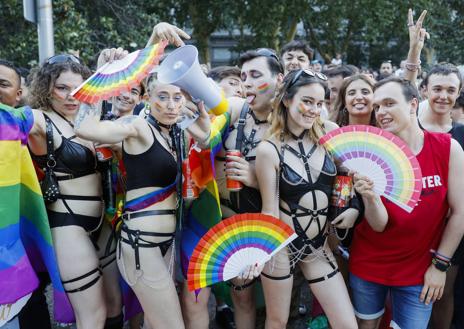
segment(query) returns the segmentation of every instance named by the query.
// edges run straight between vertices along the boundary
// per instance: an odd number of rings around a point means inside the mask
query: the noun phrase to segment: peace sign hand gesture
[[[413,14],[412,9],[409,9],[408,14],[408,27],[409,31],[410,49],[420,52],[424,46],[424,42],[425,38],[429,39],[430,35],[423,26],[423,22],[427,13],[426,9],[422,12],[415,25],[413,19]]]

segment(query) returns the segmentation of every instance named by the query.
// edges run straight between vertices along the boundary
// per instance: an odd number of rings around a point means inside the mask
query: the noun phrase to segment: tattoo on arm
[[[91,104],[81,103],[80,106],[77,116],[75,120],[75,128],[80,128],[80,126],[82,122],[86,117],[91,116],[98,116],[99,119],[101,115],[101,107],[96,104]]]
[[[135,115],[131,115],[129,116],[125,116],[121,118],[119,118],[116,122],[116,123],[121,124],[130,124],[136,120],[139,117]]]

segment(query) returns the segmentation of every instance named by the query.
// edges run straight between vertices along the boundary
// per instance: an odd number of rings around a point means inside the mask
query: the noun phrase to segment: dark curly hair
[[[92,73],[90,69],[83,65],[73,62],[62,62],[64,63],[45,64],[31,72],[30,77],[31,82],[29,103],[33,108],[42,109],[47,109],[51,108],[50,98],[52,89],[55,82],[61,73],[69,71],[81,75],[84,80],[88,78]]]
[[[367,83],[373,91],[374,87],[375,81],[368,76],[363,74],[357,74],[344,79],[337,97],[335,101],[334,110],[333,109],[331,120],[337,123],[341,127],[349,125],[349,115],[346,109],[345,101],[347,89],[352,82],[357,80],[361,80]],[[375,114],[372,110],[370,120],[370,125],[375,126],[376,124]]]

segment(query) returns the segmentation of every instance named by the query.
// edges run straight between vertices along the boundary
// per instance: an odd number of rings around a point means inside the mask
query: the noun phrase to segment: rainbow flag
[[[210,148],[202,150],[201,152],[194,150],[190,153],[189,160],[192,174],[192,178],[198,187],[205,187],[197,199],[195,199],[187,210],[182,229],[182,234],[180,250],[181,252],[181,265],[184,278],[187,278],[187,274],[190,257],[199,241],[207,231],[221,220],[221,211],[220,206],[219,193],[215,179],[214,166],[214,159],[216,155],[222,147],[222,142],[226,137],[229,131],[230,121],[230,114],[227,113],[213,118],[211,128],[211,135]]]
[[[11,304],[35,290],[38,285],[38,279],[35,272],[48,270],[54,288],[55,306],[55,319],[60,322],[71,322],[74,317],[72,308],[62,286],[54,251],[46,211],[37,177],[26,145],[28,133],[33,124],[32,110],[28,107],[16,109],[0,104],[0,270],[0,281],[3,287],[0,291],[0,304]]]

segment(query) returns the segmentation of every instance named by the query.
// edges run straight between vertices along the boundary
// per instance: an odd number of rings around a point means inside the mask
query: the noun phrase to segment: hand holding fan
[[[117,96],[123,91],[130,91],[132,87],[140,83],[159,62],[160,57],[161,57],[167,44],[166,40],[159,43],[131,53],[122,59],[107,63],[100,68],[89,78],[70,94],[80,101],[91,104],[95,103],[101,100],[105,100],[113,96]]]
[[[321,138],[319,142],[344,166],[351,170],[359,172],[373,180],[375,192],[395,203],[406,211],[411,212],[418,202],[422,188],[422,174],[418,161],[405,142],[398,137],[388,132],[372,126],[362,125],[350,125],[332,131]]]
[[[261,265],[268,261],[271,257],[287,245],[297,237],[291,227],[277,218],[259,213],[247,213],[233,216],[220,222],[209,230],[198,243],[190,259],[187,276],[189,290],[194,291],[221,281],[226,281],[236,277],[251,265],[257,264]]]

